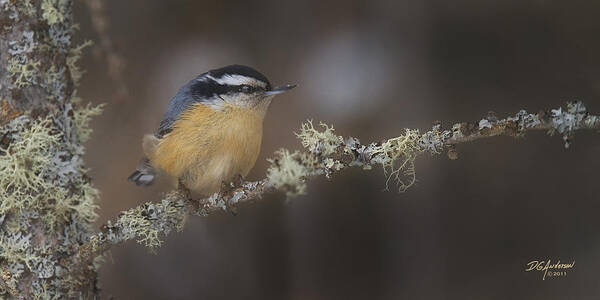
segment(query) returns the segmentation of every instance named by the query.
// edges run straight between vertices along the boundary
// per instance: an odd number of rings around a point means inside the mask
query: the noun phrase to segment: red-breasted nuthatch
[[[181,88],[171,101],[157,132],[153,134],[145,135],[142,143],[145,156],[129,179],[137,184],[146,186],[152,184],[161,169],[193,192],[206,195],[219,191],[222,183],[231,181],[235,176],[246,176],[256,162],[260,150],[263,128],[263,119],[274,95],[282,93],[295,87],[295,85],[286,85],[273,88],[265,76],[250,67],[238,65],[232,65],[210,71],[200,75]]]

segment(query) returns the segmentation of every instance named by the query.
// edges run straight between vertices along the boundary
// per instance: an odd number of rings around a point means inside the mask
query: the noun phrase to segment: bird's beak
[[[270,91],[265,92],[265,95],[269,96],[274,95],[280,94],[285,92],[296,87],[298,85],[292,84],[294,85],[289,84],[287,85],[285,85],[272,88]]]

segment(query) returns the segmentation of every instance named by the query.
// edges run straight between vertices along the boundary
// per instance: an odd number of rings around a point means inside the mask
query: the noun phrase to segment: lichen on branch
[[[587,129],[600,130],[600,116],[588,114],[582,102],[568,102],[566,109],[559,108],[534,114],[521,110],[515,115],[500,120],[492,113],[479,121],[457,123],[444,130],[438,121],[430,130],[424,132],[414,129],[405,129],[404,134],[378,143],[362,144],[358,139],[351,137],[345,138],[336,134],[332,126],[320,123],[321,130],[316,129],[310,120],[303,124],[297,135],[306,151],[278,150],[271,159],[266,178],[258,181],[233,183],[229,185],[220,192],[203,199],[191,199],[187,193],[178,190],[168,193],[159,204],[148,203],[124,212],[113,222],[108,223],[81,248],[79,254],[82,258],[91,259],[98,256],[115,244],[134,239],[148,246],[153,250],[162,244],[161,238],[173,231],[181,231],[185,215],[197,215],[204,216],[217,212],[233,210],[239,205],[261,199],[265,194],[278,191],[283,192],[290,198],[307,192],[307,179],[318,176],[328,177],[345,168],[357,166],[368,170],[375,166],[381,166],[387,178],[386,186],[391,182],[395,182],[399,190],[403,191],[413,185],[416,179],[415,160],[421,154],[428,153],[433,155],[442,153],[447,150],[451,159],[457,159],[456,145],[484,138],[502,135],[517,137],[523,136],[527,131],[544,130],[551,134],[558,133],[562,135],[567,148],[572,135],[578,130]]]

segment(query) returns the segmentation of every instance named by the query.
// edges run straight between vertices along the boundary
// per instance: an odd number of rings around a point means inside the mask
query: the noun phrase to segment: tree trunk
[[[72,43],[73,23],[72,0],[0,0],[0,274],[0,298],[27,299],[75,298],[82,299],[96,298],[98,292],[96,285],[97,273],[93,261],[82,264],[77,253],[78,247],[89,239],[96,216],[95,212],[98,193],[91,185],[82,160],[84,149],[81,143],[90,133],[87,124],[91,115],[99,113],[99,109],[77,104],[76,87],[82,72],[76,66],[82,47],[75,47]]]

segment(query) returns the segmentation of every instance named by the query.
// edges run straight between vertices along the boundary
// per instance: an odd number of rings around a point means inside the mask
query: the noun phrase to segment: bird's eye
[[[249,92],[253,91],[253,88],[251,86],[247,85],[242,85],[240,88],[242,92],[248,93]]]

